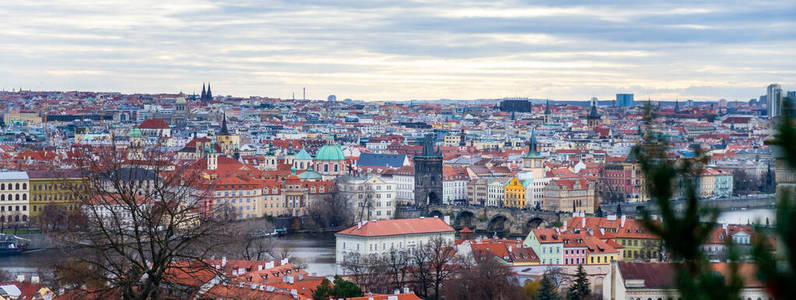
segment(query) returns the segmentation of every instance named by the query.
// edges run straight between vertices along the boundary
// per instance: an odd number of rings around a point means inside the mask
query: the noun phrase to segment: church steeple
[[[207,92],[206,94],[207,100],[212,100],[213,98],[211,89],[210,84],[209,82],[207,85]]]
[[[226,120],[225,112],[223,112],[222,120],[222,124],[220,132],[220,135],[229,135],[229,133]]]
[[[205,99],[206,101],[206,95],[207,95],[206,93],[205,84],[203,81],[203,86],[202,88],[200,100],[204,101]]]

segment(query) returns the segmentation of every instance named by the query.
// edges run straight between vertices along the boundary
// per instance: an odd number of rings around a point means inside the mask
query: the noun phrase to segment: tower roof
[[[229,135],[229,133],[227,125],[225,113],[223,113],[223,115],[222,126],[219,134],[222,135]]]
[[[535,128],[532,132],[530,140],[528,153],[526,153],[523,157],[529,158],[533,158],[540,157],[538,153],[536,138],[535,133]]]
[[[302,160],[311,160],[312,158],[312,157],[303,147],[295,157],[295,159]]]

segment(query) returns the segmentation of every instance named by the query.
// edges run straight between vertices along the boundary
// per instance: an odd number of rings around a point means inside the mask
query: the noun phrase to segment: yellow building
[[[519,208],[526,208],[526,189],[517,177],[513,177],[509,182],[509,184],[504,187],[504,207]]]
[[[54,211],[58,214],[69,214],[79,209],[80,203],[79,195],[86,194],[78,192],[82,189],[85,189],[88,182],[86,178],[82,177],[80,171],[76,169],[71,169],[67,170],[43,170],[27,171],[30,182],[30,199],[29,203],[30,209],[31,222],[35,224],[39,222],[39,218],[44,211],[46,206],[52,205],[61,206]]]
[[[29,111],[17,111],[13,110],[4,114],[3,117],[4,124],[7,126],[13,123],[29,126],[42,124],[42,117],[37,112]]]

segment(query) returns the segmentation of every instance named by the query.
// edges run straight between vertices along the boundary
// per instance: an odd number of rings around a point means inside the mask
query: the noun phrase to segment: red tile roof
[[[455,230],[441,219],[432,217],[427,218],[399,219],[390,220],[368,221],[360,227],[356,225],[338,232],[339,235],[364,236],[383,236],[409,234],[415,234],[443,232],[455,232]]]
[[[163,120],[159,119],[150,119],[143,121],[138,127],[138,128],[143,129],[168,129],[170,128],[167,123]]]

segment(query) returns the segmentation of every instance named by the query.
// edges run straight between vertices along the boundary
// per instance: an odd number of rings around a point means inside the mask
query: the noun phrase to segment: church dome
[[[339,145],[325,145],[319,149],[316,156],[316,160],[323,161],[342,161],[346,159]]]
[[[295,157],[296,160],[312,160],[312,156],[303,148],[301,150]]]
[[[129,133],[129,137],[142,137],[142,133],[141,132],[137,127],[133,127],[133,129],[131,129]]]

